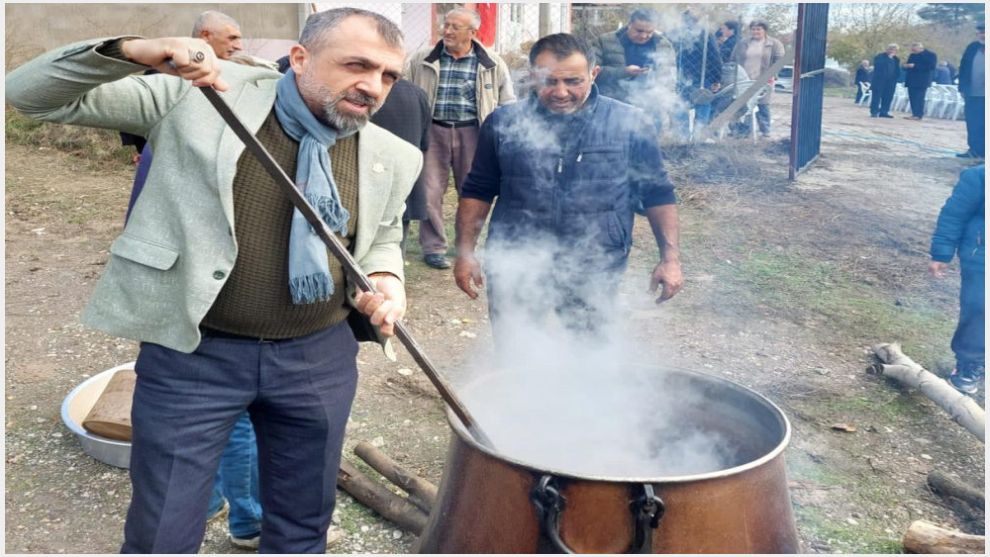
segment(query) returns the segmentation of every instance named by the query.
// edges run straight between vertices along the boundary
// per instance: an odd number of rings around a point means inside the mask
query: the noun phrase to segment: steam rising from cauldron
[[[495,297],[500,300],[494,334],[496,345],[493,360],[480,357],[460,395],[478,423],[492,439],[499,453],[539,468],[595,477],[664,477],[712,472],[739,464],[733,442],[692,420],[704,412],[704,402],[698,394],[668,389],[662,362],[643,361],[637,354],[644,352],[625,340],[621,326],[623,310],[608,292],[582,292],[591,304],[614,318],[597,332],[586,331],[549,310],[537,319],[534,307],[550,307],[561,293],[551,287],[544,269],[552,269],[556,283],[579,279],[560,275],[566,268],[552,266],[553,255],[562,248],[545,239],[512,246],[488,246],[485,251],[485,273],[496,286]],[[644,292],[633,302],[652,306],[653,298]]]
[[[573,227],[565,239],[529,234],[517,241],[488,242],[481,252],[487,285],[498,308],[493,318],[494,356],[474,358],[475,363],[458,394],[501,455],[541,468],[596,477],[663,477],[707,473],[741,464],[736,443],[701,423],[708,401],[698,394],[669,388],[663,362],[643,361],[641,354],[655,351],[637,349],[623,332],[623,314],[616,297],[618,284],[590,279],[615,261],[597,260],[598,226]],[[685,108],[675,90],[674,60],[663,59],[652,79],[631,101],[667,113]],[[555,160],[563,151],[551,129],[538,118],[522,118],[509,130],[504,130],[532,156]],[[606,317],[589,328],[570,302],[582,299],[589,314]],[[632,278],[644,287],[633,303],[652,307],[654,298],[645,292],[648,276]],[[530,176],[536,189],[555,179],[553,167],[540,166],[546,175]],[[643,122],[612,123],[640,130]]]

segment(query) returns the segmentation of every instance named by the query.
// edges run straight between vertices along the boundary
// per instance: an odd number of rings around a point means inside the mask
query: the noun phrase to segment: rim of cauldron
[[[783,425],[783,436],[774,448],[759,458],[740,465],[711,472],[687,475],[667,476],[607,476],[583,474],[556,468],[540,466],[507,456],[477,442],[466,430],[461,422],[448,406],[446,410],[448,423],[461,440],[477,450],[499,460],[539,473],[546,473],[577,480],[622,483],[685,483],[716,479],[732,476],[757,468],[778,457],[788,445],[791,435],[791,424],[781,408],[762,394],[740,383],[707,373],[668,366],[664,366],[664,371],[688,375],[700,376],[712,381],[730,385],[749,394],[762,404],[768,407]],[[654,367],[647,364],[634,364],[643,367]]]

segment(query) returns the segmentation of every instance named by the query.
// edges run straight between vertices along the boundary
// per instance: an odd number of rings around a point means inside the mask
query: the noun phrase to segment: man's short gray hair
[[[221,25],[230,25],[236,28],[240,28],[238,22],[231,17],[220,12],[210,10],[200,14],[195,21],[191,37],[198,38],[204,30],[214,30]]]
[[[471,19],[471,28],[475,30],[479,30],[481,23],[481,16],[477,11],[466,8],[455,8],[448,11],[445,15],[445,19],[451,15],[468,15]]]
[[[894,43],[889,43],[885,48],[885,50],[898,49],[900,49],[899,48],[898,44]]]
[[[920,42],[915,42],[910,46],[920,48],[924,48],[924,45]]]
[[[373,21],[378,33],[390,47],[404,48],[404,40],[402,32],[394,22],[378,13],[358,8],[338,8],[315,13],[309,16],[299,38],[299,43],[311,52],[317,52],[323,48],[332,34],[333,30],[345,19],[355,16],[365,17]]]

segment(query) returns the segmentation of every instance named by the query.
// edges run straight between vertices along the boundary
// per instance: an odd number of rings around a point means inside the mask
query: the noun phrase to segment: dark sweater
[[[234,216],[238,253],[235,265],[218,297],[201,323],[205,327],[239,335],[276,339],[304,336],[343,322],[351,311],[346,299],[346,283],[341,264],[328,252],[329,265],[335,288],[333,296],[326,302],[296,305],[291,302],[288,285],[288,247],[293,207],[288,198],[255,158],[246,149],[239,158],[233,185]],[[346,238],[339,238],[346,248],[350,246],[356,230],[358,201],[358,157],[357,134],[336,142],[330,153],[333,173],[343,205],[351,214]],[[281,129],[273,110],[257,134],[259,140],[290,177],[295,176],[298,144]]]

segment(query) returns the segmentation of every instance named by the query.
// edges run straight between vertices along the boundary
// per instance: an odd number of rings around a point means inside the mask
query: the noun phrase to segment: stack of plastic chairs
[[[910,103],[906,87],[901,83],[897,83],[895,87],[895,91],[893,99],[891,103],[891,110],[902,112],[904,112],[908,110]]]

